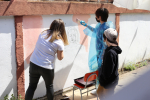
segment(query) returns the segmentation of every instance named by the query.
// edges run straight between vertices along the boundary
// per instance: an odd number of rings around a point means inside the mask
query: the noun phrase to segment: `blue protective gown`
[[[102,24],[98,23],[94,29],[92,26],[88,25],[86,29],[84,29],[84,33],[89,36],[91,37],[90,46],[89,52],[88,63],[90,71],[91,72],[98,70],[99,67],[101,67],[103,57],[104,51],[106,47],[106,45],[104,41],[103,40],[103,34],[105,30],[109,28],[114,28],[115,30],[114,24],[113,26],[113,22],[105,22]]]

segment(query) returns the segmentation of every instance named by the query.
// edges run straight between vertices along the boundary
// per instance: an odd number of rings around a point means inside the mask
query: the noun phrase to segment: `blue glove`
[[[80,21],[80,24],[84,26],[86,26],[88,25],[84,22],[86,21]]]

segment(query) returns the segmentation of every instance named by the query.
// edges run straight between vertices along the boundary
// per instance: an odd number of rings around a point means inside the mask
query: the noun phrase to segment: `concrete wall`
[[[74,81],[73,79],[83,76],[84,76],[85,73],[89,72],[88,61],[88,53],[89,49],[90,37],[85,36],[83,32],[83,30],[86,28],[82,26],[77,24],[75,20],[77,18],[81,19],[85,21],[89,24],[95,26],[97,23],[95,19],[95,15],[93,14],[91,15],[53,15],[33,16],[24,16],[23,19],[23,28],[24,42],[24,46],[25,66],[25,91],[28,87],[29,81],[29,59],[34,49],[38,36],[40,33],[42,31],[49,28],[50,25],[53,20],[56,19],[60,18],[61,19],[65,22],[66,30],[68,38],[70,44],[69,45],[65,47],[64,54],[65,56],[63,60],[61,61],[60,61],[56,59],[55,66],[54,88],[54,91],[56,91],[64,89],[73,85]],[[39,84],[35,93],[34,98],[39,97],[40,97],[46,94],[45,85],[45,84],[42,78],[41,78],[39,82]],[[115,14],[110,14],[109,21],[113,21],[115,24]],[[85,42],[84,40],[85,38]]]
[[[15,30],[14,17],[8,17],[4,16],[6,17],[0,17],[0,100],[4,98],[3,97],[7,94],[9,94],[9,98],[11,94],[15,94],[16,96],[17,91],[17,87],[16,70],[16,65],[15,48]]]
[[[141,13],[143,14],[138,13],[140,14],[121,14],[120,19],[120,35],[119,39],[120,47],[121,47],[123,51],[121,55],[120,56],[120,68],[126,63],[132,62],[133,63],[137,62],[150,58],[150,44],[149,46],[150,40],[150,15],[149,13],[145,14]]]

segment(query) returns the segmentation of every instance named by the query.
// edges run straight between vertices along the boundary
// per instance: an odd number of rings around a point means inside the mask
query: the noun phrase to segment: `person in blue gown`
[[[89,25],[83,21],[80,21],[80,24],[88,28],[84,29],[84,34],[85,34],[91,37],[90,46],[89,52],[88,63],[90,72],[92,72],[98,70],[99,66],[100,68],[102,64],[103,59],[102,61],[103,56],[106,46],[105,42],[103,40],[103,34],[105,30],[109,28],[114,28],[115,30],[115,27],[113,23],[114,22],[109,21],[108,23],[107,20],[109,15],[109,11],[105,8],[98,8],[95,13],[96,19],[96,21],[99,23],[95,26],[97,27],[93,27]],[[97,82],[97,87],[99,84],[99,82]]]

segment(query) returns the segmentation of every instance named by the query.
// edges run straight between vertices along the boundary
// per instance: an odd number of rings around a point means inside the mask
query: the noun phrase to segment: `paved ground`
[[[123,88],[130,83],[136,79],[144,73],[149,70],[150,70],[150,63],[146,66],[144,66],[133,71],[120,75],[119,83],[115,90],[115,92],[117,92],[121,89]],[[92,95],[89,93],[88,97],[86,93],[84,94],[83,95],[83,100],[96,100],[96,97]],[[81,100],[80,93],[80,91],[79,90],[75,90],[75,96],[74,100]],[[64,93],[65,96],[65,94],[70,97],[71,100],[72,100],[72,95],[73,91],[68,91],[70,92]],[[59,100],[57,97],[56,100]]]
[[[143,74],[149,70],[150,70],[150,61],[147,66],[144,66],[133,71],[128,72],[124,74],[120,75],[119,79],[119,83],[116,88],[115,91],[116,92],[117,92],[121,89],[122,89],[130,83],[136,79]],[[89,93],[88,97],[86,93],[84,94],[83,95],[83,100],[96,100],[96,96],[92,95]],[[80,92],[79,90],[75,90],[74,94],[75,92],[74,100],[82,100],[81,99]],[[70,92],[63,93],[63,95],[68,95],[66,96],[70,97],[70,100],[73,100],[72,97],[73,91],[68,91]],[[56,95],[54,100],[60,100],[61,97],[62,99],[62,95]],[[42,97],[44,98],[36,99],[37,100],[47,100],[46,97]],[[93,86],[92,88],[94,88]]]

